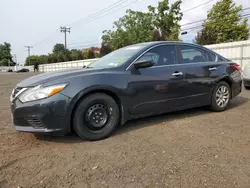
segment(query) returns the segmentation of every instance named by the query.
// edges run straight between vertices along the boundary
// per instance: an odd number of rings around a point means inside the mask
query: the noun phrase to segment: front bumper
[[[17,131],[28,132],[44,133],[55,132],[65,132],[65,133],[70,131],[70,119],[68,111],[68,107],[70,100],[70,98],[59,93],[55,95],[46,99],[39,100],[25,103],[22,103],[18,98],[14,100],[11,104],[11,109],[13,117],[13,122]]]
[[[232,89],[231,87],[232,91],[232,98],[233,98],[239,95],[242,91],[242,80],[238,81],[240,82],[236,82],[232,84]]]
[[[28,132],[41,133],[47,133],[61,131],[61,129],[55,129],[39,128],[35,128],[31,126],[25,127],[27,126],[15,126],[16,131],[24,132]]]

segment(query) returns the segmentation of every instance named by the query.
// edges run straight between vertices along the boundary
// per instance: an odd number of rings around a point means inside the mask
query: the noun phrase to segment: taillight
[[[232,64],[231,67],[232,67],[239,72],[241,72],[242,71],[239,65],[237,64]]]

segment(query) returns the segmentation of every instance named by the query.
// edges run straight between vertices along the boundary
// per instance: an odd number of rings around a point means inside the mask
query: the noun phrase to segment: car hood
[[[22,81],[18,84],[17,83],[17,87],[31,87],[44,84],[50,82],[55,82],[58,80],[65,80],[65,81],[71,77],[77,76],[78,75],[82,75],[93,74],[93,73],[102,71],[104,69],[87,69],[81,68],[83,69],[74,69],[58,71],[46,73],[44,73],[34,76],[28,78]]]

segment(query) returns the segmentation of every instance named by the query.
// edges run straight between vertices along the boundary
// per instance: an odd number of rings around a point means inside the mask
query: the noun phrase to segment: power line
[[[71,48],[85,47],[93,45],[98,45],[101,43],[93,43],[87,44],[81,43],[85,45],[83,45],[73,46],[69,48],[73,49]],[[196,29],[202,28],[204,26],[200,25],[197,25],[189,28],[183,29],[180,31],[189,30],[191,29],[192,30],[188,32],[190,32]],[[200,20],[188,23],[182,25],[180,26],[188,25],[196,23],[203,21],[205,21],[208,19],[204,19]],[[249,17],[250,14],[245,14],[240,17],[242,18]],[[71,45],[74,44],[80,44],[78,43],[71,43]],[[250,9],[250,7],[248,8],[243,9],[243,10]],[[89,40],[88,42],[90,42]],[[85,43],[87,43],[86,41]]]
[[[58,34],[59,28],[56,30],[50,35],[44,39],[42,39],[42,40],[37,42],[32,45],[33,46],[37,46],[37,45],[45,42],[52,39],[53,38]]]
[[[196,29],[202,28],[204,26],[200,25],[199,25],[185,29],[180,30],[182,31],[186,31],[191,29],[192,31]],[[189,32],[190,32],[190,31],[189,30]]]
[[[69,26],[71,26],[76,24],[79,23],[88,23],[102,17],[110,14],[121,9],[139,1],[140,0],[135,0],[130,3],[123,6],[117,9],[114,8],[116,8],[123,4],[127,2],[127,0],[121,0],[117,2],[106,8],[102,9],[102,10],[91,15],[86,17],[87,18],[82,19],[71,24],[66,25]],[[33,46],[37,45],[38,44],[42,43],[46,41],[52,37],[54,37],[54,35],[52,35],[39,42],[35,43]],[[203,5],[209,3],[209,2],[213,0],[211,0],[208,2],[206,2],[202,4],[196,6],[182,12],[186,12]],[[114,11],[110,12],[110,11],[114,9],[115,9]],[[107,14],[102,14],[105,13]]]
[[[85,24],[91,22],[95,20],[103,17],[117,11],[130,5],[137,2],[138,1],[140,0],[135,0],[133,1],[132,2],[121,7],[116,9],[115,10],[111,12],[107,12],[106,14],[102,14],[101,16],[101,14],[88,19],[84,21],[83,19],[81,22],[83,24]],[[114,8],[118,7],[120,6],[116,6]]]
[[[129,0],[121,0],[97,12],[82,19],[67,25],[67,26],[71,26],[76,24],[79,23],[83,22],[84,23],[88,23],[95,20],[99,18],[107,15],[121,9],[130,5],[140,0],[135,0],[128,4],[123,6],[118,9],[115,8],[120,7],[118,6],[122,5],[128,1]],[[49,40],[55,36],[56,35],[57,35],[58,30],[56,30],[53,34],[40,41],[33,44],[33,46],[37,46],[37,45],[45,42]],[[191,8],[183,11],[184,12],[186,12],[204,5],[214,0],[211,0],[204,3]],[[112,11],[114,8],[115,10],[116,11]],[[112,12],[110,12],[111,10]],[[105,15],[102,15],[103,14]]]
[[[117,2],[97,12],[82,19],[67,25],[68,26],[77,25],[75,24],[84,23],[88,23],[102,17],[112,13],[130,5],[140,0],[135,0],[130,3],[123,6],[119,8],[116,8],[122,5],[128,1],[129,0],[121,0]],[[43,43],[47,41],[56,35],[58,31],[57,31],[50,36],[34,44],[33,46],[35,46],[39,44]],[[190,11],[204,5],[209,3],[213,1],[214,0],[210,0],[208,1],[203,3],[189,9],[183,11],[183,13],[186,12]],[[201,22],[207,20],[205,19],[201,20],[200,20],[193,22],[187,23],[180,26],[195,24],[193,23],[196,23]],[[250,9],[250,7],[248,8],[242,9],[245,10]],[[66,39],[65,41],[65,47],[66,45]],[[66,31],[65,34],[66,36]],[[196,27],[198,27],[197,25]],[[200,25],[199,27],[201,27]],[[187,29],[189,29],[188,27]],[[70,45],[72,45],[71,43]],[[112,11],[113,10],[115,11]]]
[[[242,11],[249,10],[250,8],[250,7],[248,7],[241,10]]]
[[[123,4],[129,0],[121,0],[117,2],[106,8],[101,10],[102,11],[96,12],[96,13],[89,16],[79,21],[85,21],[85,23],[88,23],[94,20],[107,15],[119,10],[132,4],[137,2],[138,1],[140,0],[135,0],[130,3],[123,6],[119,8],[116,8],[119,6]],[[35,43],[33,46],[35,46],[42,43],[46,42],[50,39],[54,37],[58,31],[57,31],[51,35],[40,41]],[[71,24],[72,25],[73,25],[77,23],[81,23],[78,21]],[[111,12],[107,12],[113,9],[115,9],[115,10]],[[106,14],[103,14],[104,13],[106,12]],[[101,15],[102,13],[103,15]],[[68,24],[67,26],[69,26]]]
[[[204,27],[201,25],[195,25],[197,26],[188,27],[190,28],[181,29],[181,31],[184,31],[192,29],[192,30]],[[246,18],[250,17],[250,13],[246,14],[245,14],[240,17],[241,18]],[[222,20],[225,21],[229,21],[233,19],[228,19],[226,20]],[[206,18],[205,20],[207,20]]]
[[[203,20],[198,20],[196,21],[183,24],[182,23],[181,28],[182,26],[191,25],[195,23],[199,23],[200,22],[208,20],[206,19],[201,19]]]
[[[71,26],[77,24],[77,23],[81,23],[82,22],[93,18],[94,17],[106,12],[111,10],[127,2],[129,0],[121,0],[119,1],[118,1],[115,3],[99,11],[84,18],[79,20],[67,25],[67,26]]]
[[[206,18],[207,19],[198,20],[196,21],[183,24],[180,26],[192,25],[192,24],[200,22],[205,21],[208,19]],[[244,11],[250,9],[250,7],[248,7],[243,9],[240,11]],[[242,16],[244,16],[243,14]]]
[[[203,20],[198,20],[196,21],[183,24],[182,23],[181,28],[182,26],[191,25],[195,23],[203,22],[209,19],[201,19]],[[250,13],[246,13],[248,14],[241,15],[240,18],[244,18],[249,17]],[[229,20],[233,20],[231,19],[226,19]],[[196,27],[195,25],[194,27]],[[223,21],[224,21],[224,20],[223,19]],[[185,28],[185,30],[186,30],[186,29]]]
[[[184,13],[197,8],[204,5],[209,3],[215,0],[210,0],[208,1],[198,5],[186,10],[182,11],[182,13]]]
[[[118,7],[118,6],[123,4],[129,0],[121,0],[113,4],[106,8],[102,9],[102,10],[91,15],[86,17],[86,18],[83,19],[78,21],[71,24],[69,25],[75,25],[75,24],[80,22],[81,21],[86,21],[89,20],[88,23],[89,22],[94,20],[95,16],[98,16],[95,18],[100,18],[100,16],[104,16],[109,14],[101,15],[97,15],[103,13],[104,13]],[[54,37],[56,35],[57,35],[58,30],[56,30],[53,34],[40,41],[35,43],[35,44],[32,45],[35,46],[39,44],[43,43]],[[133,2],[129,4],[129,5],[133,3],[134,2],[136,1],[133,1]],[[125,7],[124,5],[122,8]],[[88,19],[93,19],[91,20]],[[135,0],[137,1],[139,0]],[[126,6],[128,6],[127,4]]]
[[[140,0],[135,0],[130,3],[123,6],[119,8],[114,10],[115,11],[109,12],[108,12],[105,14],[95,16],[89,19],[87,19],[81,23],[88,23],[97,19],[105,16],[110,14],[111,13],[112,13],[119,10],[132,4],[137,2],[138,1]],[[100,42],[92,44],[88,44],[84,45],[69,47],[71,48],[86,47],[86,46],[95,45],[100,45]],[[120,4],[113,7],[114,8],[115,8],[119,6],[120,6]],[[80,23],[79,20],[78,23]],[[73,44],[72,42],[71,46]]]

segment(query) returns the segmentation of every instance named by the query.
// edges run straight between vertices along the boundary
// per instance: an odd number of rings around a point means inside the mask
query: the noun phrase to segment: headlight
[[[39,86],[33,87],[35,88],[27,89],[24,93],[23,92],[19,98],[21,101],[22,102],[26,102],[33,101],[41,99],[47,98],[58,93],[63,90],[66,86],[68,84],[62,84],[58,85],[54,85],[45,87]]]

